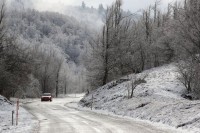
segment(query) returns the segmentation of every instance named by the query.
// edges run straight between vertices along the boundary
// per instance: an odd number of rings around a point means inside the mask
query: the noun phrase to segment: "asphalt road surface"
[[[85,111],[79,111],[75,109],[64,106],[65,103],[69,103],[73,101],[77,101],[81,98],[76,98],[68,97],[70,98],[58,99],[53,99],[53,102],[41,102],[38,98],[38,100],[31,103],[27,103],[25,106],[27,110],[33,114],[40,122],[40,124],[39,133],[175,133],[178,131],[167,129],[160,129],[152,125],[146,123],[138,122],[129,119],[121,118],[99,114],[93,112]]]

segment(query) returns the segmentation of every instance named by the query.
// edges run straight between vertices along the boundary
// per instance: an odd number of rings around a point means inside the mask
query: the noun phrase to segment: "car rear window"
[[[51,96],[51,93],[44,93],[43,96]]]

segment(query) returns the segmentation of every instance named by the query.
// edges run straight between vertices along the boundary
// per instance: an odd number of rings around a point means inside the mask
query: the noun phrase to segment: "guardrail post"
[[[12,112],[12,127],[14,124],[14,109]]]

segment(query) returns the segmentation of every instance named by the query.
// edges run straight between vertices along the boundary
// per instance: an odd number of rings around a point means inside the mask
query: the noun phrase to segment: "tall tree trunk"
[[[108,26],[104,27],[103,32],[103,41],[104,53],[105,51],[104,56],[104,73],[103,80],[103,84],[104,86],[107,82],[108,76],[108,51],[106,50],[108,50],[109,36],[109,24],[106,25]],[[105,29],[106,27],[106,32],[105,34]],[[104,41],[105,39],[106,37],[106,42]]]
[[[65,86],[64,84],[65,92],[65,96],[67,93],[67,85],[65,80]]]

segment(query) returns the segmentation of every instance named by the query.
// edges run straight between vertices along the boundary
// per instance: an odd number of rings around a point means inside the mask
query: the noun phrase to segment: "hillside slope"
[[[198,100],[194,101],[190,101],[181,97],[182,94],[186,91],[184,87],[177,78],[178,74],[177,69],[173,64],[161,67],[148,70],[136,75],[130,75],[116,81],[111,82],[104,86],[92,92],[81,100],[79,104],[83,107],[90,107],[92,100],[92,94],[94,98],[93,102],[93,107],[97,110],[102,110],[112,112],[117,115],[125,116],[129,116],[134,118],[138,118],[143,120],[147,120],[153,122],[157,122],[169,125],[178,128],[188,129],[194,131],[200,132],[200,101]],[[127,97],[127,89],[131,89],[131,77],[141,78],[145,77],[146,82],[139,85],[135,88],[133,98],[129,99]]]
[[[15,95],[22,97],[22,93],[26,93],[26,97],[39,97],[41,92],[46,92],[44,91],[55,93],[56,83],[56,78],[59,78],[59,85],[58,89],[59,93],[63,93],[64,88],[70,88],[65,90],[69,93],[76,91],[81,92],[86,85],[86,77],[82,74],[82,80],[78,80],[80,74],[85,73],[86,69],[84,65],[84,59],[86,55],[87,49],[91,42],[91,38],[95,35],[93,30],[88,29],[86,25],[79,22],[76,18],[66,15],[54,12],[40,12],[36,10],[32,9],[20,9],[16,10],[12,8],[7,11],[8,13],[6,26],[8,30],[8,35],[16,38],[16,45],[24,52],[20,52],[25,59],[29,58],[27,62],[32,67],[27,67],[31,69],[28,76],[30,82],[26,83],[25,87],[20,87],[23,85],[19,85],[19,88]],[[55,76],[59,68],[59,77]],[[30,84],[35,83],[37,87],[34,87]],[[83,87],[81,89],[79,86],[80,83]],[[27,88],[27,84],[31,85]],[[12,83],[16,83],[13,80]],[[33,92],[35,93],[30,93],[30,91]]]
[[[60,47],[69,57],[70,60],[76,62],[74,63],[78,63],[78,58],[80,54],[84,51],[85,45],[89,43],[89,40],[92,34],[91,31],[86,28],[85,25],[82,25],[73,17],[68,16],[57,13],[51,12],[40,12],[36,10],[32,10],[28,9],[26,10],[14,11],[10,11],[9,13],[7,26],[9,29],[11,33],[13,33],[18,36],[21,40],[22,41],[31,43],[31,45],[37,44],[41,44],[48,45],[53,44]]]

